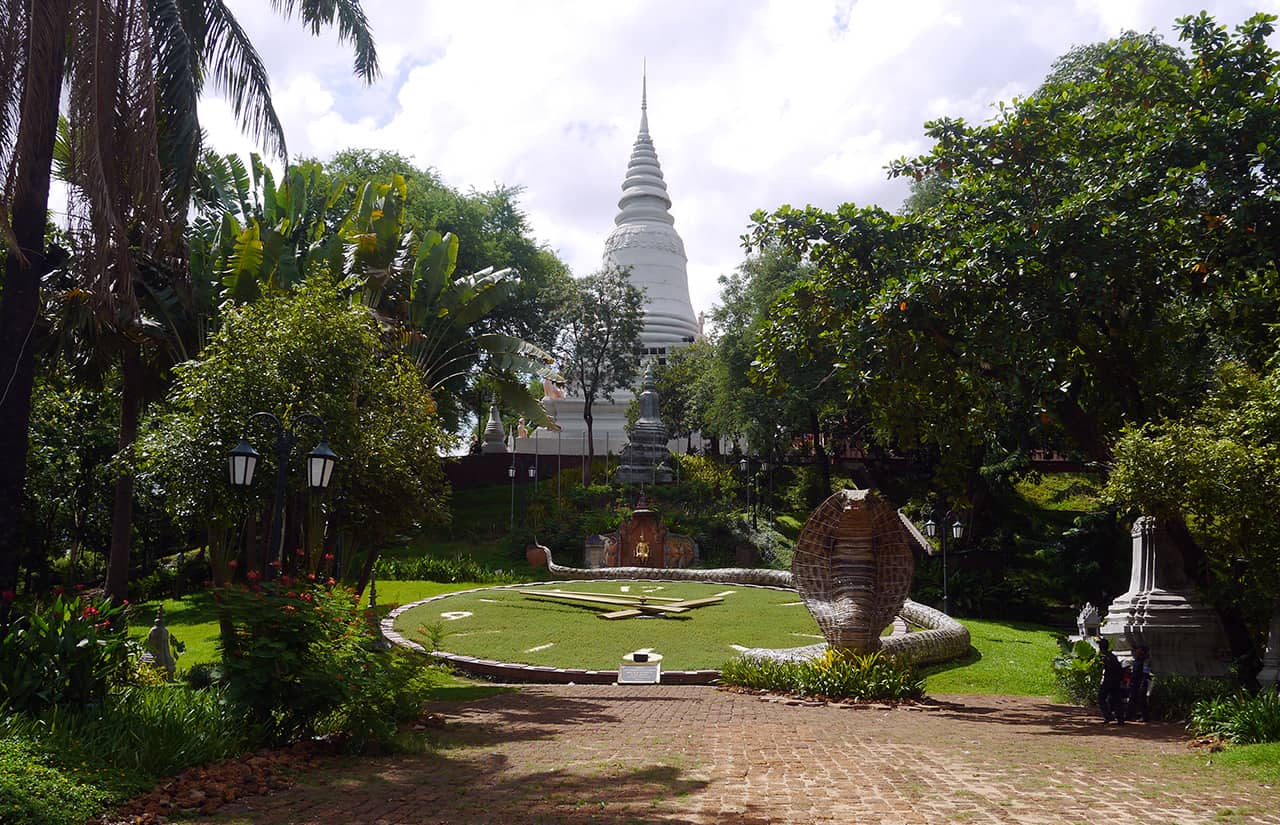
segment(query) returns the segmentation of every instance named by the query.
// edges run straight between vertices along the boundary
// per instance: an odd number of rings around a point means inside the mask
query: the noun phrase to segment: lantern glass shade
[[[532,465],[528,468],[528,475],[530,479],[535,479],[537,471],[536,470],[536,466]]]
[[[937,536],[937,524],[931,518],[924,523],[924,529],[927,536],[932,539]]]
[[[233,449],[228,458],[231,485],[239,487],[247,487],[251,485],[260,454],[243,438],[234,450]]]
[[[746,473],[749,471],[749,463],[747,459],[742,459],[739,463],[739,468],[741,472]]]
[[[327,442],[321,442],[307,455],[307,482],[309,487],[316,490],[323,490],[329,485],[338,456],[328,447]]]
[[[953,539],[959,540],[963,535],[964,531],[964,527],[961,521],[957,519],[951,527]]]
[[[516,475],[516,470],[514,466],[508,467],[508,476],[510,479],[514,479]]]

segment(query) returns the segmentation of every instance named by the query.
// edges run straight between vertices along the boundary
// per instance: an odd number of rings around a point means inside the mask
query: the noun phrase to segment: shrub
[[[771,660],[739,657],[725,664],[722,669],[721,682],[751,689],[786,692],[802,696],[812,696],[831,699],[882,700],[896,701],[920,698],[924,693],[923,682],[909,665],[879,651],[863,654],[829,648],[820,658],[804,662],[779,662]]]
[[[197,765],[237,755],[258,744],[253,730],[245,727],[243,714],[218,692],[198,692],[174,685],[156,688],[129,688],[110,694],[99,708],[54,706],[37,715],[23,714],[0,719],[0,822],[78,825],[113,801],[123,800],[154,785],[157,780]]]
[[[356,752],[391,743],[401,723],[416,717],[422,705],[438,682],[438,670],[424,667],[421,661],[405,653],[394,651],[373,656],[365,667],[355,672],[353,681],[354,697],[317,722],[318,733],[339,733],[345,735],[347,747]]]
[[[203,690],[222,683],[224,679],[224,674],[221,665],[209,662],[201,662],[192,666],[185,672],[184,681],[188,687],[194,690]]]
[[[50,605],[17,618],[6,633],[0,636],[0,706],[12,711],[36,711],[57,704],[85,704],[100,701],[111,684],[126,668],[132,646],[123,631],[125,605],[113,606],[106,601],[59,593]]]
[[[252,720],[268,729],[274,738],[283,741],[314,731],[315,722],[350,699],[351,686],[348,674],[362,663],[367,632],[352,591],[338,587],[295,587],[287,576],[276,583],[220,588],[214,596],[221,615],[232,627],[232,634],[221,639],[223,666],[230,697],[248,711]]]
[[[1054,659],[1052,665],[1055,684],[1055,697],[1060,701],[1083,706],[1092,705],[1096,700],[1102,672],[1102,660],[1096,648],[1087,640],[1078,640],[1073,643],[1061,635],[1057,640],[1061,654]]]
[[[1157,674],[1153,678],[1153,684],[1150,700],[1150,711],[1152,718],[1169,721],[1190,719],[1196,705],[1202,702],[1217,700],[1229,695],[1235,690],[1235,684],[1232,679],[1173,675],[1161,676]]]
[[[512,575],[493,570],[464,555],[450,559],[427,556],[410,559],[379,558],[375,564],[376,575],[382,579],[408,581],[462,582],[493,583],[509,583],[515,580]]]
[[[234,629],[231,639],[223,638],[223,669],[229,697],[248,712],[249,718],[277,742],[319,733],[346,734],[354,748],[389,741],[397,722],[416,706],[425,683],[418,679],[420,669],[404,658],[373,649],[369,632],[369,617],[358,608],[355,593],[342,587],[316,586],[295,587],[285,576],[278,583],[222,588],[216,595],[221,613]]]
[[[1215,735],[1223,737],[1236,744],[1256,744],[1280,741],[1280,693],[1273,691],[1265,691],[1255,696],[1240,694],[1201,701],[1196,704],[1190,715],[1190,730],[1199,735]]]
[[[0,822],[30,825],[79,825],[104,807],[109,800],[109,794],[102,789],[82,782],[50,765],[50,756],[28,739],[8,736],[0,739]]]

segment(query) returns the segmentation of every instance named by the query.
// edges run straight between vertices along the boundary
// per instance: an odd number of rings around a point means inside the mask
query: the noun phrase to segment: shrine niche
[[[689,536],[669,532],[662,520],[660,513],[649,507],[642,497],[631,516],[619,525],[619,529],[613,533],[588,537],[585,554],[588,567],[680,568],[691,566],[699,556],[696,542]]]

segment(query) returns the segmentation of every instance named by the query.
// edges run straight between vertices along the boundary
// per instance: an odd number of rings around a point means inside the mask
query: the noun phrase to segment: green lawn
[[[1280,783],[1280,742],[1263,744],[1231,746],[1219,753],[1203,755],[1197,754],[1191,757],[1210,764],[1233,775],[1249,777],[1265,785],[1274,787]]]
[[[440,624],[447,634],[442,647],[452,652],[541,665],[615,669],[621,655],[646,646],[662,654],[668,669],[717,668],[736,653],[732,645],[748,647],[794,647],[819,641],[819,629],[793,592],[692,583],[660,583],[663,595],[692,598],[733,590],[722,605],[703,607],[674,618],[601,620],[594,609],[525,598],[512,590],[494,590],[460,596],[412,610],[402,616],[397,627],[414,639],[423,640],[422,626]],[[963,659],[925,669],[928,693],[1050,695],[1052,691],[1051,661],[1057,652],[1054,630],[1032,624],[962,620],[972,634],[973,651]],[[187,646],[178,667],[218,661],[218,626],[209,591],[163,601],[170,632]],[[393,607],[437,595],[483,587],[479,584],[381,580],[378,584],[379,613],[384,614]],[[135,606],[130,634],[136,638],[146,637],[157,601]],[[619,592],[620,582],[581,582],[571,587],[592,592]],[[474,615],[451,621],[440,618],[441,612],[469,612]],[[657,583],[629,583],[634,594]]]
[[[151,627],[157,604],[163,604],[167,625],[172,635],[187,647],[178,662],[179,668],[184,670],[198,663],[219,661],[218,642],[219,628],[210,591],[200,591],[178,599],[168,599],[135,605],[131,614],[130,637],[144,639]],[[395,606],[440,594],[478,587],[476,583],[447,583],[416,581],[379,581],[377,585],[379,614],[383,615]]]
[[[600,609],[523,596],[514,589],[498,589],[455,596],[415,608],[401,615],[396,624],[401,633],[422,642],[427,636],[423,629],[437,624],[447,633],[440,647],[448,652],[537,665],[605,670],[616,669],[622,655],[645,647],[663,655],[665,669],[715,669],[737,654],[733,644],[745,647],[795,647],[822,641],[819,629],[794,592],[726,585],[683,582],[599,582],[556,584],[556,588],[593,593],[642,593],[679,598],[700,598],[726,592],[724,603],[697,608],[685,614],[661,618],[600,619]]]
[[[961,659],[928,667],[924,670],[927,692],[931,694],[995,694],[1049,696],[1054,691],[1051,664],[1058,651],[1055,639],[1058,632],[1049,628],[1028,623],[958,619],[969,629],[971,636],[971,649],[969,654]]]

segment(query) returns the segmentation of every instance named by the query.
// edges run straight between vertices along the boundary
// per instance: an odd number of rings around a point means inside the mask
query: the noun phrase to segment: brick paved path
[[[437,746],[426,754],[333,762],[301,779],[291,790],[230,805],[212,822],[396,825],[403,823],[714,823],[1137,823],[1165,825],[1213,822],[1280,823],[1280,790],[1249,782],[1231,783],[1188,750],[1180,728],[1167,725],[1104,726],[1083,711],[1025,697],[941,697],[916,708],[801,706],[698,687],[547,686],[464,704],[435,706],[449,721],[431,737]]]

